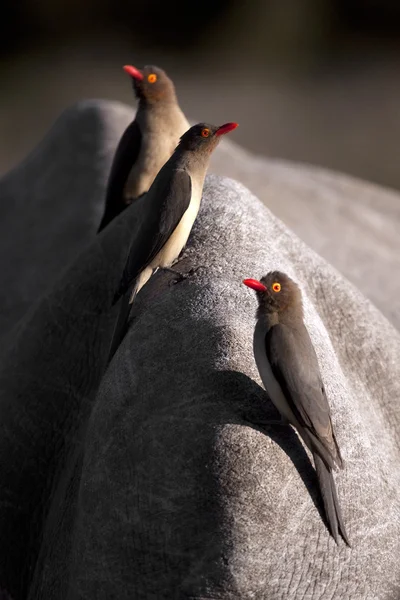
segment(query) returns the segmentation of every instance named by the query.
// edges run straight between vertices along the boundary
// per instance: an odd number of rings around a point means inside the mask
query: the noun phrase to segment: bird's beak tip
[[[238,127],[238,123],[232,122],[228,123],[227,123],[219,127],[216,132],[216,135],[223,135],[228,133],[231,131],[232,131]]]
[[[136,79],[140,81],[144,78],[142,73],[136,68],[131,65],[123,65],[123,70],[129,75],[135,79]]]
[[[249,278],[251,279],[245,279],[243,280],[243,284],[252,289],[258,291],[266,291],[266,287],[259,281],[254,279]]]

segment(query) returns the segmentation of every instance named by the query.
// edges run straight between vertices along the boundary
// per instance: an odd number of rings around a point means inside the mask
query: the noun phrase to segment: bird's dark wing
[[[184,170],[163,168],[159,173],[147,195],[145,204],[146,213],[143,217],[143,223],[137,236],[133,241],[116,296],[115,301],[126,292],[143,269],[148,266],[165,244],[179,223],[190,204],[192,190],[191,179],[188,173]]]
[[[298,326],[294,329],[282,324],[277,324],[268,330],[265,340],[266,351],[273,373],[281,388],[291,409],[299,423],[307,433],[314,447],[330,465],[335,462],[341,465],[340,453],[333,433],[329,406],[324,389],[314,348],[308,333],[304,325]]]
[[[116,150],[113,161],[108,181],[106,196],[105,211],[99,228],[99,232],[107,226],[109,222],[125,209],[127,205],[124,199],[124,188],[130,172],[139,155],[142,135],[135,119],[127,128],[121,138]]]

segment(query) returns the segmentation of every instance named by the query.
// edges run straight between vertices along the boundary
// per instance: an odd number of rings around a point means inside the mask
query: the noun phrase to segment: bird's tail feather
[[[135,281],[135,285],[122,296],[120,308],[113,334],[108,357],[107,364],[109,364],[122,341],[127,331],[127,325],[132,302],[135,295],[136,295],[137,284]]]
[[[318,454],[314,453],[314,462],[318,478],[326,516],[329,528],[337,544],[338,543],[339,531],[346,544],[350,547],[351,545],[348,538],[345,527],[339,503],[332,473],[327,467],[324,461]]]
[[[99,234],[105,227],[107,223],[106,222],[104,216],[103,217],[98,228],[96,233]]]
[[[108,206],[106,205],[105,211],[102,217],[100,224],[98,228],[97,233],[98,234],[107,226],[118,213],[114,214],[110,214],[110,212]]]

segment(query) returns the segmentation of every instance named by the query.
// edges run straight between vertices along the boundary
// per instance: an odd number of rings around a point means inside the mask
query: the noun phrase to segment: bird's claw
[[[187,279],[187,275],[174,271],[171,270],[171,272],[174,272],[176,276],[174,280],[173,278],[169,283],[169,286],[172,286],[177,284],[186,279]]]
[[[174,274],[175,275],[175,279],[171,280],[169,284],[170,286],[175,285],[178,283],[187,279],[196,273],[199,269],[203,268],[202,266],[198,266],[198,267],[190,269],[186,274],[183,274],[176,270],[171,268],[163,268],[163,270]]]
[[[189,270],[189,273],[188,271],[187,276],[191,276],[195,274],[198,270],[207,268],[205,267],[201,265],[200,265],[196,267]]]

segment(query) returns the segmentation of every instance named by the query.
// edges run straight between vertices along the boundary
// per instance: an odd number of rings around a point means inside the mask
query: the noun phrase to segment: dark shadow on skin
[[[144,197],[147,193],[148,192],[144,192],[135,198],[127,200],[125,200],[126,207],[128,207]]]
[[[216,388],[223,390],[223,401],[229,404],[229,408],[233,409],[238,419],[237,423],[242,423],[269,437],[282,448],[292,461],[309,493],[323,521],[328,529],[317,477],[315,470],[302,443],[294,429],[289,425],[265,425],[260,423],[270,420],[279,420],[280,416],[264,389],[249,377],[241,372],[233,371],[221,371],[214,374]]]
[[[162,326],[160,341],[165,344],[158,356],[168,355],[184,344],[186,355],[192,357],[195,396],[206,401],[194,402],[190,397],[182,404],[182,392],[187,382],[187,374],[177,369],[164,394],[150,394],[144,404],[136,391],[118,401],[112,396],[98,395],[96,410],[91,420],[84,449],[85,459],[78,492],[77,516],[73,526],[75,543],[83,539],[94,564],[98,561],[109,570],[109,580],[102,583],[102,588],[97,588],[97,573],[93,574],[93,591],[99,600],[115,596],[123,600],[137,596],[173,598],[179,588],[181,598],[208,597],[208,588],[234,589],[235,583],[229,567],[232,544],[230,537],[231,526],[227,520],[219,481],[215,474],[219,457],[215,450],[218,428],[214,425],[232,422],[232,412],[227,403],[222,405],[220,389],[210,376],[219,351],[221,332],[207,321],[193,322],[189,315],[185,321],[185,330],[190,331],[197,326],[197,345],[207,345],[210,351],[202,355],[200,362],[196,363],[197,350],[190,335],[184,339],[168,334],[168,324]],[[177,293],[184,287],[200,288],[193,277],[170,287],[167,282],[174,280],[175,274],[161,270],[144,286],[132,308],[131,336],[146,335],[146,328],[158,328],[157,319],[142,326],[141,319],[157,307],[156,296]],[[135,491],[127,511],[133,550],[135,555],[122,581],[118,575],[113,582],[115,566],[108,563],[108,548],[121,552],[118,524],[121,492],[130,485]],[[112,443],[100,462],[96,461],[96,471],[92,471],[90,441],[95,432],[104,427],[109,427]],[[80,574],[81,565],[71,561],[69,597],[92,597],[86,588],[81,591]],[[104,472],[110,473],[106,489],[99,488],[99,493],[93,493],[86,484],[87,479],[101,477]],[[115,517],[107,523],[107,545],[101,543],[104,527],[103,514],[109,514],[108,506],[112,503]],[[82,505],[89,506],[100,499],[102,510],[87,510],[93,516],[89,527]],[[158,534],[147,543],[142,557],[136,550],[147,538],[146,527]],[[114,416],[108,425],[103,417],[103,406],[106,415],[110,403],[114,403]],[[154,572],[142,568],[154,560]],[[90,567],[84,567],[88,582],[91,576]],[[122,552],[119,559],[122,565],[128,556]],[[168,427],[161,415],[168,411]],[[169,453],[171,460],[165,460],[164,453]],[[133,477],[135,465],[140,467]],[[118,362],[118,350],[114,358]],[[144,460],[147,468],[141,468]],[[123,460],[128,455],[131,461]]]
[[[9,435],[0,435],[1,488],[6,509],[0,512],[0,539],[8,541],[0,546],[0,588],[7,589],[14,600],[26,598],[32,586],[32,578],[36,573],[39,581],[42,566],[48,563],[46,552],[54,554],[53,540],[63,538],[62,548],[57,553],[59,564],[65,564],[69,556],[70,534],[75,517],[76,491],[79,487],[82,449],[86,436],[86,427],[105,368],[106,359],[112,334],[113,314],[108,308],[106,294],[96,295],[97,286],[104,286],[96,280],[108,273],[107,269],[97,271],[101,263],[96,253],[88,255],[84,254],[68,270],[68,279],[75,284],[66,286],[63,308],[56,304],[61,284],[55,285],[55,296],[51,289],[24,317],[23,328],[6,352],[6,363],[2,361],[1,378],[1,429],[9,430]],[[195,276],[173,285],[174,275],[160,270],[142,290],[134,304],[131,312],[139,318],[151,309],[158,294],[168,295],[182,286],[191,286]],[[127,237],[118,233],[131,226],[123,214],[120,225],[114,223],[115,235],[107,235],[106,231],[94,243],[104,246],[104,256],[115,256],[107,249],[118,240],[125,245]],[[197,267],[195,260],[185,258],[177,266],[183,274]],[[96,267],[91,276],[79,262],[83,260],[94,260]],[[91,312],[82,312],[77,306],[88,301]],[[71,331],[71,321],[79,334],[66,335],[67,328]],[[110,302],[114,292],[109,289]]]

